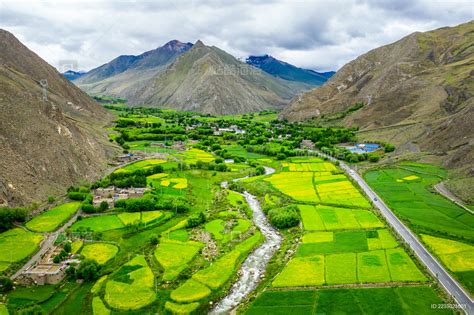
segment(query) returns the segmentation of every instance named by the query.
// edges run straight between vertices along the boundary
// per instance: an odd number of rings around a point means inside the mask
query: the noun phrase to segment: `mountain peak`
[[[200,48],[201,47],[205,47],[204,43],[200,40],[197,40],[195,44],[194,43],[194,47]]]
[[[175,39],[170,41],[164,45],[163,44],[163,48],[166,48],[173,51],[180,51],[189,49],[193,45],[190,43],[184,43],[180,41]]]

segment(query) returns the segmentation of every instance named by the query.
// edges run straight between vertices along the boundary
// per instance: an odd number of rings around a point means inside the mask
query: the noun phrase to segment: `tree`
[[[107,202],[107,200],[106,202],[105,200],[101,202],[98,208],[99,213],[100,212],[103,212],[109,208],[109,206]]]
[[[70,242],[66,242],[64,246],[64,250],[66,253],[70,253],[72,249],[71,243]]]
[[[260,166],[257,166],[256,169],[255,174],[258,175],[263,175],[265,174],[265,170],[264,167]]]
[[[94,260],[88,259],[84,259],[81,263],[79,267],[76,271],[76,277],[80,279],[82,279],[87,282],[89,282],[97,280],[99,276],[100,268],[99,264]]]
[[[278,153],[276,157],[278,161],[279,160],[283,160],[287,158],[285,157],[287,157],[285,153]]]
[[[13,282],[10,278],[6,277],[0,277],[0,292],[5,293],[12,290],[13,288]]]
[[[187,226],[185,227],[189,228],[193,228],[196,227],[200,225],[206,221],[206,218],[203,212],[200,212],[200,213],[193,215],[188,218]]]
[[[381,156],[375,155],[370,155],[369,157],[369,161],[373,163],[375,163],[379,161],[380,157]]]
[[[53,203],[55,200],[54,196],[49,196],[48,199],[48,203]]]

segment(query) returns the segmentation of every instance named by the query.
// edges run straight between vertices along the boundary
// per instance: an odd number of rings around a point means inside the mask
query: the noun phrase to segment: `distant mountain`
[[[274,77],[258,69],[240,61],[216,47],[206,46],[199,40],[190,50],[180,56],[164,71],[155,76],[152,84],[146,84],[133,95],[128,95],[129,103],[163,107],[222,115],[257,111],[270,108],[282,108],[296,92],[295,88],[291,87],[283,80]]]
[[[192,43],[183,43],[177,40],[172,40],[165,45],[137,56],[131,55],[122,55],[103,65],[88,72],[73,82],[80,87],[80,88],[92,95],[101,94],[127,98],[142,86],[148,82],[158,73],[166,68],[172,61],[192,47]]]
[[[447,27],[424,33],[414,33],[394,43],[373,50],[346,64],[324,85],[294,99],[280,116],[292,120],[323,119],[337,116],[342,117],[338,123],[348,126],[359,126],[359,136],[367,139],[388,141],[397,145],[399,153],[429,152],[441,157],[447,167],[472,167],[468,172],[474,175],[474,27],[473,21],[454,27]],[[348,111],[357,101],[366,104],[360,110]]]
[[[246,63],[259,68],[272,75],[280,78],[286,80],[306,83],[315,86],[320,86],[330,78],[335,72],[327,72],[321,73],[311,70],[303,69],[282,61],[268,55],[264,55],[262,56],[250,56],[246,59]]]
[[[7,201],[10,206],[22,205],[37,201],[45,200],[48,196],[64,192],[65,187],[75,184],[82,180],[92,181],[98,178],[101,172],[107,169],[108,157],[115,150],[107,139],[105,127],[114,117],[52,67],[22,44],[9,32],[0,30],[0,184],[0,205]],[[43,85],[48,93],[43,100]]]
[[[80,77],[86,73],[85,71],[81,71],[77,72],[72,70],[69,70],[63,73],[64,78],[65,77],[69,80],[71,81],[76,79]]]

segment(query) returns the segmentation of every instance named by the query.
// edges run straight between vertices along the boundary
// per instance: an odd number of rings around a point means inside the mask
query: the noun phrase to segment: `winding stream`
[[[253,212],[253,222],[258,227],[265,238],[265,242],[248,256],[243,263],[239,271],[240,277],[232,286],[229,294],[217,303],[215,307],[211,310],[210,314],[224,314],[228,313],[234,308],[251,292],[255,289],[266,271],[266,266],[271,258],[280,246],[282,239],[280,235],[271,225],[268,221],[262,210],[258,199],[253,195],[245,191],[243,194],[249,206]],[[271,174],[276,171],[269,167],[265,167],[265,174]],[[227,187],[227,183],[222,183],[220,186]]]

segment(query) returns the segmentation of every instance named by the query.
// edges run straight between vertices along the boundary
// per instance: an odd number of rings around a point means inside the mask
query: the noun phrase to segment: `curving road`
[[[364,180],[361,176],[344,163],[339,161],[341,167],[353,180],[357,182],[388,222],[405,241],[431,273],[436,277],[438,281],[463,309],[468,314],[474,314],[474,306],[473,301],[468,294],[459,284],[428,251],[418,239],[394,214]],[[321,154],[328,157],[331,161],[336,161],[334,158],[320,153]]]

